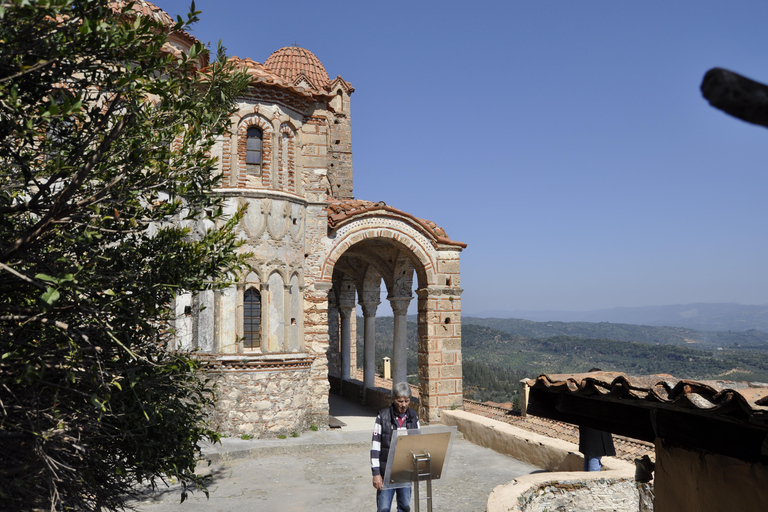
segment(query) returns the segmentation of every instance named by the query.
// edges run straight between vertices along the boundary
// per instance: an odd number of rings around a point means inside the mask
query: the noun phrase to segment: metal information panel
[[[428,455],[431,460],[430,479],[440,479],[443,473],[444,463],[449,453],[457,427],[434,426],[410,430],[394,431],[390,448],[390,455],[388,459],[383,482],[385,488],[401,487],[414,482],[414,456]],[[419,480],[427,480],[427,475],[420,475]]]

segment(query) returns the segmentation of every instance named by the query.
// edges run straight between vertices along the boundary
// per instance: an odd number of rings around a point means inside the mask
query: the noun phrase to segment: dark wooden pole
[[[701,85],[702,94],[712,106],[723,111],[732,116],[747,122],[768,127],[768,86],[722,68],[713,68],[706,73]]]

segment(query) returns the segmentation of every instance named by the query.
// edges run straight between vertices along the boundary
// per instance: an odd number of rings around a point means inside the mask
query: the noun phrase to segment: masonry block
[[[440,367],[441,378],[449,378],[462,379],[462,366],[453,364],[455,365],[444,365]]]
[[[437,382],[437,394],[440,395],[448,394],[452,394],[457,392],[456,388],[456,384],[454,380],[441,380]]]

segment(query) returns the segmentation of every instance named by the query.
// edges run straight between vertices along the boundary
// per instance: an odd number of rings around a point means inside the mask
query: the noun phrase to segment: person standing
[[[612,437],[610,433],[579,425],[579,450],[584,456],[583,471],[600,471],[602,466],[601,460],[602,456],[615,456],[616,453]],[[598,368],[593,368],[588,372],[598,372],[603,371]]]
[[[382,473],[387,463],[393,432],[397,430],[418,429],[419,423],[416,411],[409,407],[411,396],[410,386],[405,381],[394,384],[392,391],[393,402],[391,406],[378,412],[374,426],[371,448],[371,455],[372,483],[376,490],[377,512],[389,512],[393,498],[396,494],[397,512],[410,512],[411,485],[395,488],[384,488]]]
[[[602,456],[615,456],[616,453],[611,434],[606,432],[583,426],[579,426],[579,450],[584,456],[584,471],[600,471],[602,466],[601,460]]]

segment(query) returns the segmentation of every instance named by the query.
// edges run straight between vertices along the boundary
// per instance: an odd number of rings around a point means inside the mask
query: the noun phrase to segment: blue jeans
[[[601,457],[586,455],[585,453],[584,458],[584,466],[583,471],[600,471],[602,466],[601,461]]]
[[[380,491],[377,491],[377,512],[390,512],[393,498],[396,493],[397,497],[397,512],[410,512],[411,486],[409,485],[405,487],[391,488],[386,488]]]

